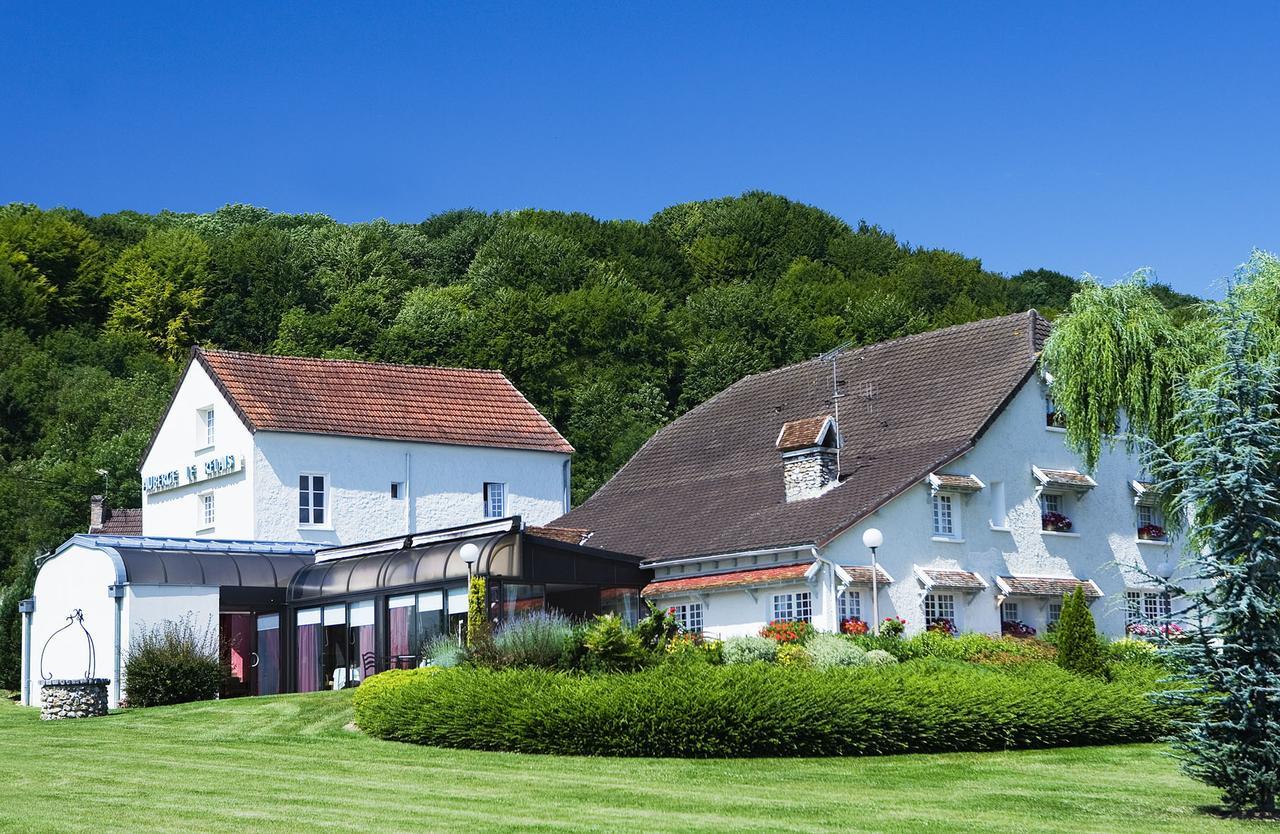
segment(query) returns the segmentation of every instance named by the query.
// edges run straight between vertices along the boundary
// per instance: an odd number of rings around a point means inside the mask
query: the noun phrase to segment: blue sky
[[[415,221],[448,207],[577,209],[605,218],[644,218],[668,204],[763,188],[817,205],[847,219],[877,222],[914,244],[958,249],[1005,273],[1040,266],[1113,278],[1144,265],[1181,290],[1205,294],[1255,247],[1280,250],[1280,61],[1275,46],[1280,3],[1150,4],[718,4],[674,3],[326,5],[321,3],[224,4],[5,4],[0,84],[6,115],[0,135],[0,200],[75,206],[94,213],[121,209],[207,211],[229,202],[247,202],[283,211],[318,211],[341,219]]]

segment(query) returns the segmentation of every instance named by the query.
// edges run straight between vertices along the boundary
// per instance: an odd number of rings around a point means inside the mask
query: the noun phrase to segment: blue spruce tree
[[[1236,813],[1274,815],[1280,782],[1280,412],[1280,376],[1275,355],[1266,350],[1255,318],[1230,299],[1217,310],[1222,338],[1222,362],[1179,391],[1181,426],[1195,426],[1165,448],[1150,451],[1147,462],[1166,501],[1167,518],[1186,523],[1190,557],[1183,571],[1197,581],[1169,589],[1179,596],[1190,637],[1167,645],[1186,687],[1167,696],[1191,708],[1174,744],[1187,773],[1221,790],[1224,803]]]

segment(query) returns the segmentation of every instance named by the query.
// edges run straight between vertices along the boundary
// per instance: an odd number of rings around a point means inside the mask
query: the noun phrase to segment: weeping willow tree
[[[1132,451],[1147,441],[1163,447],[1185,435],[1190,427],[1181,423],[1186,412],[1179,398],[1187,383],[1204,382],[1208,374],[1222,362],[1224,346],[1221,323],[1206,310],[1186,321],[1177,321],[1152,292],[1147,272],[1139,272],[1109,287],[1087,277],[1063,316],[1058,319],[1044,349],[1042,360],[1056,407],[1066,420],[1067,443],[1082,456],[1088,469],[1094,469],[1104,448],[1119,441]],[[1228,292],[1233,303],[1253,317],[1259,350],[1270,350],[1280,342],[1280,258],[1258,250],[1239,270]]]

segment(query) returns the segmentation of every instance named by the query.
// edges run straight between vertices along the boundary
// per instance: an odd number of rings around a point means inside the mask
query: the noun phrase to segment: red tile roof
[[[821,438],[822,429],[830,418],[829,414],[786,422],[782,428],[776,445],[779,451],[785,452],[812,447],[818,445]]]
[[[642,592],[643,596],[652,597],[733,587],[749,587],[801,580],[813,562],[801,564],[763,568],[719,574],[655,581],[646,586]]]
[[[95,534],[127,536],[140,536],[143,532],[142,520],[144,511],[140,508],[108,510],[109,514],[102,524],[95,527],[91,525],[89,532]]]
[[[265,430],[465,445],[506,447],[569,453],[574,449],[500,371],[430,367],[266,355],[196,349],[193,358],[207,370],[252,431]]]

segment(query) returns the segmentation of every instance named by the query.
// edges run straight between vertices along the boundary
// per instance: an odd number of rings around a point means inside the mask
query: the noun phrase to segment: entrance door
[[[280,614],[258,614],[256,618],[256,648],[252,661],[253,674],[251,678],[255,694],[262,695],[277,694],[280,690]]]
[[[222,660],[227,673],[222,690],[222,697],[237,697],[253,694],[252,669],[256,634],[253,627],[253,617],[250,613],[230,612],[222,612],[220,616],[221,646]]]

